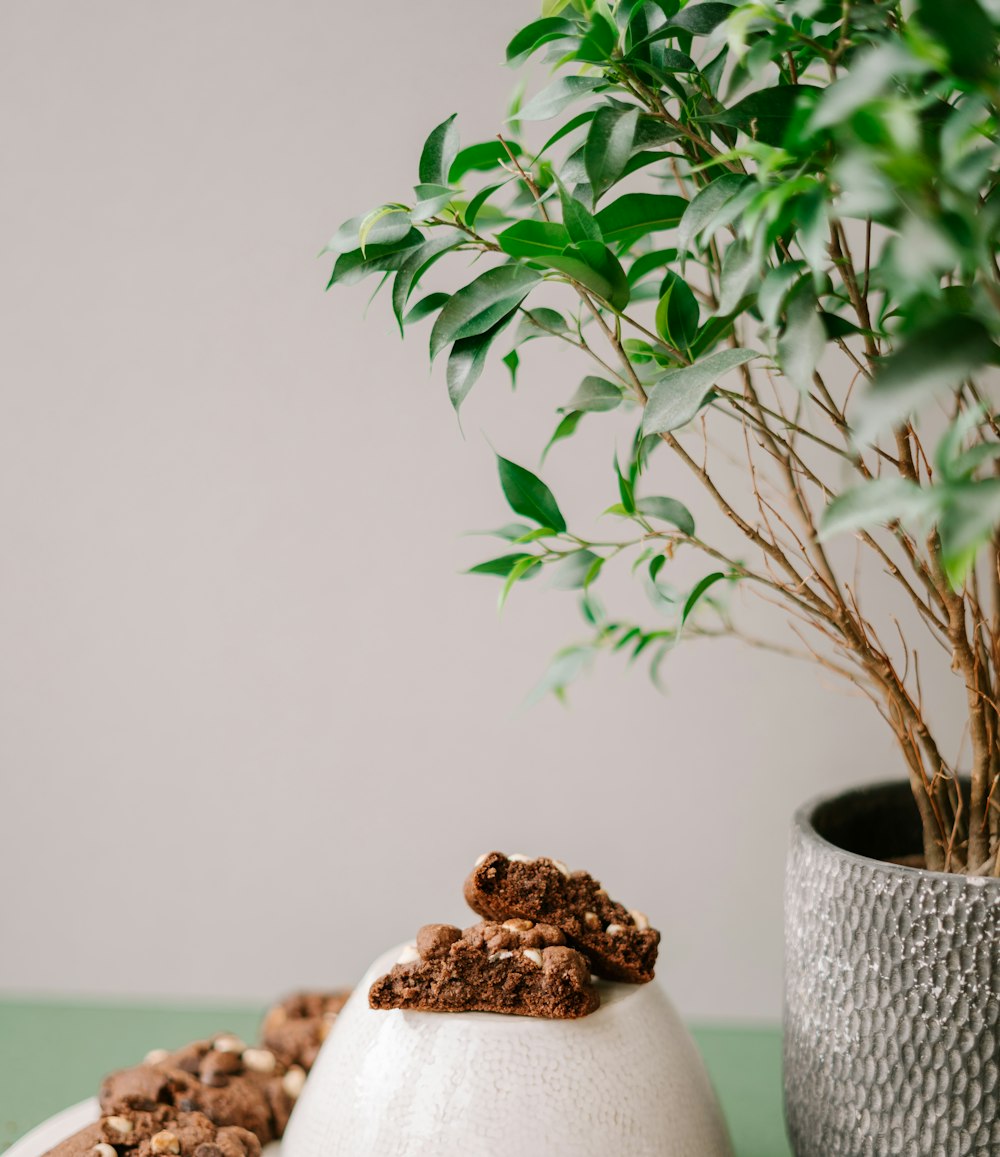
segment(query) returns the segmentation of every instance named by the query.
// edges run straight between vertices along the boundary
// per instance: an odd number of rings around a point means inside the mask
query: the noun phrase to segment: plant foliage
[[[603,413],[634,412],[634,438],[625,464],[614,462],[617,494],[607,513],[628,531],[606,543],[573,533],[551,489],[527,467],[499,458],[500,487],[523,524],[497,532],[515,548],[472,569],[502,579],[503,595],[544,568],[579,596],[591,637],[558,655],[541,688],[559,694],[599,650],[650,655],[654,673],[679,637],[735,629],[719,590],[735,582],[783,604],[808,654],[867,691],[900,741],[923,817],[929,866],[1000,872],[998,808],[988,804],[1000,776],[1000,576],[1000,433],[991,376],[1000,359],[998,0],[920,0],[906,8],[888,0],[700,0],[547,0],[539,18],[514,34],[506,50],[510,65],[548,63],[551,79],[512,114],[498,138],[461,147],[454,115],[434,128],[420,152],[414,194],[346,222],[333,238],[331,286],[373,276],[391,284],[393,312],[401,329],[431,317],[430,357],[445,357],[448,392],[458,411],[496,348],[516,380],[523,343],[540,338],[576,349],[581,367],[545,452]],[[935,743],[920,700],[914,642],[865,617],[839,535],[848,535],[898,582],[898,597],[942,648],[968,693],[973,796],[960,804],[954,764]],[[611,562],[628,556],[665,622],[651,629],[607,618],[594,590]],[[700,509],[646,490],[655,447],[666,450],[744,541],[699,537]],[[726,494],[706,449],[735,430],[746,453],[746,486]],[[682,588],[668,582],[681,551],[703,558],[703,576]],[[419,296],[425,275],[443,258],[451,288]]]

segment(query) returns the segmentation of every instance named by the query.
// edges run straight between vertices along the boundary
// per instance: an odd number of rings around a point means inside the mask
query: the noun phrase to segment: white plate
[[[99,1119],[100,1110],[97,1098],[88,1098],[52,1116],[27,1133],[4,1152],[4,1157],[40,1157],[68,1137]],[[264,1147],[262,1157],[278,1157],[281,1144],[273,1143]]]

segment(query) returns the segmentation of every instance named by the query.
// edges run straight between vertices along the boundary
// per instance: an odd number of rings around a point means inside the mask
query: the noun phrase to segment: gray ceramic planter
[[[886,1157],[892,1153],[915,1157],[999,1157],[1000,1145],[1000,882],[897,867],[879,858],[913,853],[921,847],[916,812],[906,783],[895,783],[861,790],[809,805],[795,816],[786,878],[785,1097],[788,1132],[797,1157]]]

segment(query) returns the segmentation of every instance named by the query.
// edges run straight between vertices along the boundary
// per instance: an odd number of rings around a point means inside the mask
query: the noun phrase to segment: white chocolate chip
[[[127,1136],[131,1134],[133,1130],[133,1122],[126,1118],[118,1115],[113,1115],[105,1118],[103,1123],[106,1128],[121,1136]]]
[[[275,1055],[268,1049],[256,1048],[248,1048],[243,1052],[242,1059],[244,1066],[249,1070],[260,1073],[269,1073],[274,1070],[276,1063]]]
[[[486,861],[489,857],[489,853],[484,853],[477,857],[474,867],[478,868],[481,867]]]
[[[504,921],[502,927],[516,931],[529,931],[534,925],[532,921],[524,919],[517,918]]]
[[[247,1047],[245,1043],[240,1038],[230,1035],[224,1035],[216,1039],[213,1044],[213,1048],[217,1051],[225,1053],[241,1054]]]
[[[94,1157],[117,1157],[117,1153],[113,1146],[105,1142],[102,1142],[95,1145],[92,1150]]]
[[[304,1070],[298,1066],[291,1066],[282,1079],[282,1086],[287,1095],[293,1099],[296,1099],[302,1091],[306,1080],[306,1075]]]
[[[148,1052],[144,1059],[145,1063],[150,1064],[156,1064],[160,1063],[168,1058],[169,1054],[168,1050],[161,1048],[156,1048]]]
[[[403,948],[398,958],[396,963],[402,965],[413,963],[421,959],[420,954],[415,944],[409,944]]]
[[[521,853],[515,853],[508,857],[509,861],[520,863],[532,863],[534,862],[533,858]]]
[[[584,915],[584,921],[588,928],[595,929],[599,929],[601,925],[600,919],[597,914],[591,911],[586,911]]]
[[[540,967],[542,966],[542,957],[541,953],[538,949],[530,948],[524,950],[523,954],[525,958],[529,960],[536,965]]]
[[[637,910],[630,910],[629,913],[636,927],[640,930],[648,930],[650,926],[648,918],[645,914]]]
[[[567,865],[563,861],[556,859],[552,859],[551,862],[564,877],[569,878],[570,876],[570,872]]]
[[[488,963],[510,959],[513,955],[513,952],[508,950],[502,950],[492,954],[488,958]]]
[[[605,931],[610,936],[614,936],[623,931],[623,926],[613,923],[608,925]]]
[[[153,1154],[171,1154],[175,1155],[180,1153],[180,1143],[177,1135],[168,1130],[163,1130],[151,1136],[150,1147]]]

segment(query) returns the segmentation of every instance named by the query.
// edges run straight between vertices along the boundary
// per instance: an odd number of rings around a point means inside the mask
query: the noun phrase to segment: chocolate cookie
[[[251,1131],[263,1145],[282,1136],[295,1101],[306,1079],[302,1067],[284,1065],[270,1050],[251,1048],[230,1034],[222,1034],[208,1040],[195,1042],[177,1051],[154,1050],[143,1064],[111,1074],[102,1084],[100,1092],[101,1111],[112,1114],[154,1110],[165,1105],[182,1112],[201,1112],[216,1126],[238,1126]]]
[[[177,1112],[166,1105],[151,1112],[133,1112],[102,1117],[99,1121],[71,1136],[50,1151],[45,1157],[200,1157],[261,1157],[261,1144],[257,1137],[247,1130],[234,1126],[217,1127],[203,1114],[196,1112]]]
[[[579,1017],[594,1011],[600,1003],[599,994],[591,979],[589,966],[581,954],[566,945],[564,935],[555,927],[518,919],[502,923],[483,922],[465,930],[441,923],[421,927],[415,945],[408,947],[392,970],[373,984],[368,995],[372,1009],[406,1009],[443,1012],[478,1011],[561,1019]]]
[[[325,992],[303,992],[292,994],[269,1009],[262,1023],[261,1032],[262,1043],[287,1065],[298,1065],[307,1072],[311,1069],[321,1046],[329,1033],[338,1014],[350,996],[350,990],[336,990]]]
[[[569,944],[583,952],[597,976],[636,984],[652,980],[660,936],[641,912],[630,910],[610,899],[597,880],[584,871],[571,872],[559,861],[543,857],[535,859],[492,852],[481,857],[465,883],[464,896],[474,911],[490,921],[522,918],[554,925],[564,933]]]

